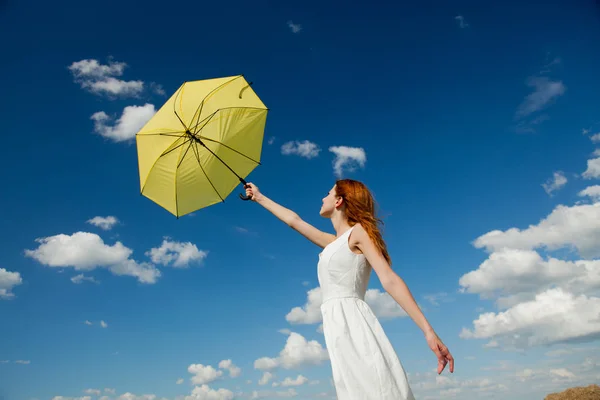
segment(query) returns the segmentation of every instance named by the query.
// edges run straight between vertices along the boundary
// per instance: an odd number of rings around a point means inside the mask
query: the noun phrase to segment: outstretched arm
[[[353,234],[357,246],[365,256],[371,266],[372,266],[379,278],[385,291],[402,307],[415,323],[423,332],[430,348],[436,355],[438,359],[438,375],[442,372],[449,361],[450,365],[450,372],[454,372],[454,360],[448,349],[437,335],[418,306],[408,287],[403,280],[392,269],[377,247],[375,246],[362,226],[358,225]]]
[[[247,196],[251,196],[251,199],[259,204],[269,211],[279,219],[304,236],[319,247],[323,248],[336,239],[334,235],[324,232],[323,232],[301,219],[297,213],[275,202],[262,194],[254,184],[250,183],[246,186],[246,192]]]

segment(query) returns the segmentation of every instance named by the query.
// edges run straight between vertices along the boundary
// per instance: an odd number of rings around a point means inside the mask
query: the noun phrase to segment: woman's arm
[[[430,348],[436,355],[438,359],[438,374],[442,372],[448,362],[450,362],[450,372],[454,372],[454,360],[448,349],[437,335],[432,327],[420,309],[405,282],[393,271],[388,263],[381,253],[371,240],[365,231],[359,223],[352,233],[357,246],[365,256],[369,263],[375,271],[382,284],[384,289],[405,311],[423,332]]]
[[[323,232],[301,219],[297,213],[275,202],[262,194],[254,184],[248,183],[246,190],[246,194],[252,198],[252,200],[259,204],[289,226],[304,236],[319,247],[323,248],[336,239],[334,235],[324,232]]]

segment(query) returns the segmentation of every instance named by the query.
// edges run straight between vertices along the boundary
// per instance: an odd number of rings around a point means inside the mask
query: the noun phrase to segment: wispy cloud
[[[302,25],[294,23],[291,20],[287,22],[287,25],[294,34],[295,34],[299,33],[302,29]]]
[[[99,283],[101,283],[98,281],[93,277],[86,276],[83,274],[79,274],[69,279],[75,284],[81,284],[85,281],[98,284]]]
[[[319,146],[315,143],[305,140],[303,141],[291,141],[284,143],[281,147],[281,153],[284,155],[295,155],[309,159],[314,158],[318,156],[321,150]]]
[[[106,95],[110,97],[137,97],[144,89],[144,82],[140,80],[127,81],[116,78],[122,76],[127,64],[123,62],[115,62],[111,60],[108,64],[101,64],[98,60],[92,59],[86,59],[72,63],[68,68],[77,83],[84,89],[96,95]]]
[[[136,133],[152,118],[156,112],[154,105],[148,103],[143,106],[128,106],[124,108],[122,114],[116,121],[110,116],[103,111],[96,112],[90,117],[94,122],[94,131],[102,136],[115,142],[129,141],[135,138]]]
[[[541,185],[544,189],[548,195],[552,196],[552,193],[560,189],[565,186],[568,181],[563,172],[562,171],[558,171],[553,173],[553,177],[549,179]]]
[[[466,28],[470,25],[467,23],[466,22],[464,16],[460,15],[456,15],[458,16],[455,16],[455,19],[458,23],[460,28]]]
[[[340,178],[347,172],[352,172],[359,168],[364,168],[366,161],[366,154],[363,148],[343,146],[333,146],[328,148],[330,152],[334,153],[333,167],[335,175]]]
[[[534,90],[528,95],[525,98],[518,108],[516,113],[517,117],[523,117],[539,111],[545,108],[565,93],[566,87],[562,81],[556,80],[553,81],[546,77],[530,77],[527,81],[526,85],[530,87]]]
[[[113,216],[101,217],[102,216],[97,216],[85,222],[98,227],[104,230],[109,230],[111,229],[119,222],[117,218]]]
[[[557,101],[556,100],[565,94],[567,88],[561,79],[553,79],[543,74],[548,74],[554,66],[559,65],[562,61],[558,58],[554,58],[553,60],[545,64],[543,68],[538,74],[528,77],[525,84],[531,89],[530,93],[526,96],[519,105],[515,113],[516,124],[514,130],[519,133],[533,133],[540,124],[550,118],[547,114],[539,114]]]

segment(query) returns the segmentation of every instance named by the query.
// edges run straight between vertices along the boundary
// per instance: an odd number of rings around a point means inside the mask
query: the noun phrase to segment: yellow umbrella
[[[186,82],[181,86],[136,135],[141,193],[178,217],[224,200],[240,182],[246,186],[245,177],[260,163],[260,159],[265,125],[268,110],[243,76],[227,77]],[[249,200],[246,196],[240,194],[240,199]]]

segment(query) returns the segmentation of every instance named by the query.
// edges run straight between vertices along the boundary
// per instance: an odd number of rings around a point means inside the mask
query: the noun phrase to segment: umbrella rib
[[[199,136],[201,139],[216,143],[223,146],[248,159],[259,165],[261,165],[261,163],[236,150],[225,144],[216,140],[208,138],[203,136]]]
[[[218,195],[222,202],[224,202],[224,200],[206,173],[200,161],[197,147],[197,143],[196,146],[192,146],[199,166],[201,170],[217,195]]]
[[[166,152],[162,153],[159,157],[162,157],[177,149],[182,146],[189,142],[191,142],[192,139],[187,139],[189,140],[185,141],[182,143],[171,149]]]
[[[193,124],[194,119],[196,119],[196,115],[198,120],[199,120],[201,115],[204,104],[206,100],[223,87],[228,84],[241,77],[242,77],[242,75],[238,75],[230,80],[221,84],[206,95],[198,107],[198,108],[193,116],[191,120],[191,124]]]

